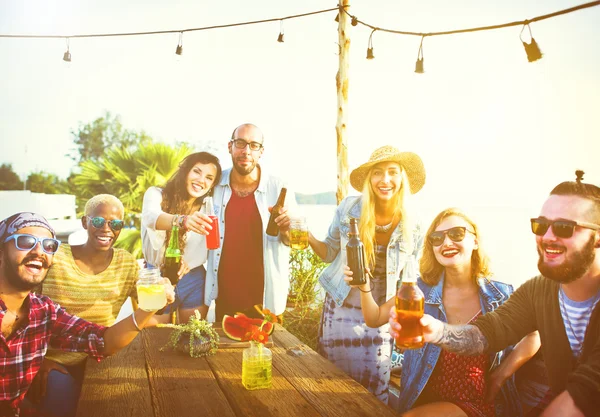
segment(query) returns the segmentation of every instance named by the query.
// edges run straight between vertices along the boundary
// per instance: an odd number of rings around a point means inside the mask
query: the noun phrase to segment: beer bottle
[[[181,252],[179,244],[179,227],[175,223],[172,228],[169,244],[165,251],[165,258],[164,262],[163,275],[169,279],[172,285],[176,285],[178,281],[178,274],[181,264]]]
[[[204,212],[207,216],[211,218],[212,222],[212,228],[206,236],[206,245],[207,249],[212,250],[220,248],[220,236],[218,219],[214,213],[212,197],[208,196],[204,199],[204,207],[203,205]]]
[[[271,236],[277,236],[279,232],[279,226],[275,223],[275,219],[280,215],[280,211],[284,204],[285,199],[287,191],[287,188],[282,188],[279,195],[277,202],[273,207],[271,213],[268,224],[266,229],[266,233]]]
[[[350,230],[348,234],[349,238],[346,248],[347,260],[348,265],[352,272],[352,281],[348,284],[353,285],[362,285],[366,283],[365,270],[364,246],[359,237],[357,218],[350,218]]]
[[[414,256],[410,256],[402,272],[402,278],[400,286],[397,292],[395,303],[396,305],[397,321],[402,327],[396,340],[396,345],[401,348],[414,349],[422,347],[424,344],[423,329],[420,320],[424,313],[424,295],[417,284],[417,263]]]

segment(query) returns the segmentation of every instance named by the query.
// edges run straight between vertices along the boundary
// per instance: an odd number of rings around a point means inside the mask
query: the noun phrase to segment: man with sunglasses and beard
[[[449,325],[426,315],[421,320],[424,330],[425,341],[436,344],[449,351],[461,354],[474,355],[501,349],[516,342],[532,331],[539,331],[551,392],[554,398],[543,412],[542,417],[557,416],[564,417],[597,416],[600,409],[600,253],[600,187],[582,182],[583,172],[578,170],[576,182],[564,182],[555,187],[543,206],[539,217],[531,220],[532,231],[535,235],[539,257],[538,267],[542,275],[525,282],[500,308],[481,317],[472,325]],[[391,309],[390,316],[391,333],[396,337],[401,327],[396,321],[395,309]]]
[[[47,296],[70,313],[96,324],[107,326],[114,324],[121,309],[128,297],[137,300],[135,285],[139,269],[138,264],[134,257],[126,250],[114,247],[124,225],[124,206],[118,198],[109,194],[101,194],[93,197],[86,202],[81,222],[88,235],[87,241],[81,245],[62,244],[54,257],[54,261],[43,284],[36,291]],[[27,395],[27,399],[45,415],[52,416],[73,417],[76,411],[87,355],[80,352],[65,352],[58,349],[49,348],[41,367]],[[154,319],[147,325],[154,325]]]
[[[264,139],[262,131],[254,124],[242,124],[235,129],[228,144],[228,150],[231,155],[233,167],[223,172],[220,182],[214,188],[214,209],[219,222],[222,244],[218,249],[209,251],[207,269],[205,304],[209,305],[216,299],[216,320],[220,321],[225,314],[230,315],[240,312],[257,317],[253,305],[260,304],[279,315],[285,311],[289,286],[289,240],[290,218],[288,208],[296,205],[294,194],[288,187],[284,205],[275,220],[279,228],[278,236],[268,236],[266,231],[271,209],[276,203],[282,188],[286,186],[282,180],[267,173],[258,162],[264,151]]]
[[[30,291],[43,283],[60,243],[55,237],[54,231],[45,218],[35,213],[18,213],[0,222],[0,417],[19,416],[22,402],[40,366],[49,347],[72,352],[83,352],[99,360],[116,352],[130,343],[156,312],[136,310],[131,316],[108,328],[71,315],[48,297],[34,294]],[[174,301],[174,293],[168,279],[164,279],[168,304]]]

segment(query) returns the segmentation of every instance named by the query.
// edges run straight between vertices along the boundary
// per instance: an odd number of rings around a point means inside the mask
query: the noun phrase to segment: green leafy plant
[[[322,310],[322,301],[321,291],[318,280],[323,269],[327,266],[311,249],[300,251],[292,251],[290,255],[290,270],[291,276],[287,310],[283,313],[283,326],[304,343],[316,350],[318,337],[320,319]]]
[[[219,335],[209,322],[202,319],[198,310],[195,310],[195,314],[190,317],[188,322],[184,324],[158,324],[157,327],[164,327],[173,329],[167,344],[160,349],[162,351],[167,348],[188,352],[190,356],[195,358],[205,356],[214,355],[218,349]],[[189,342],[185,341],[185,337],[189,337]]]

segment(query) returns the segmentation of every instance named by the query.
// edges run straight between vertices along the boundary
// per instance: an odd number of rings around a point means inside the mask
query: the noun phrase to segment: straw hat
[[[426,175],[423,162],[419,156],[411,152],[401,152],[392,146],[386,145],[375,150],[371,155],[368,162],[361,165],[352,171],[350,175],[350,182],[353,188],[361,192],[369,170],[375,165],[381,162],[393,161],[399,163],[405,171],[410,183],[411,193],[415,194],[424,186]]]

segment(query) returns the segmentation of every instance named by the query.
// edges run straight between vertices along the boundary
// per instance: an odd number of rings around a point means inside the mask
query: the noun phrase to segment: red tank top
[[[264,279],[263,250],[263,232],[262,221],[259,213],[254,194],[241,198],[234,191],[225,209],[225,232],[223,240],[223,246],[218,274],[218,296],[216,300],[216,318],[218,323],[224,314],[232,315],[237,312],[250,311],[254,305],[263,303]]]

